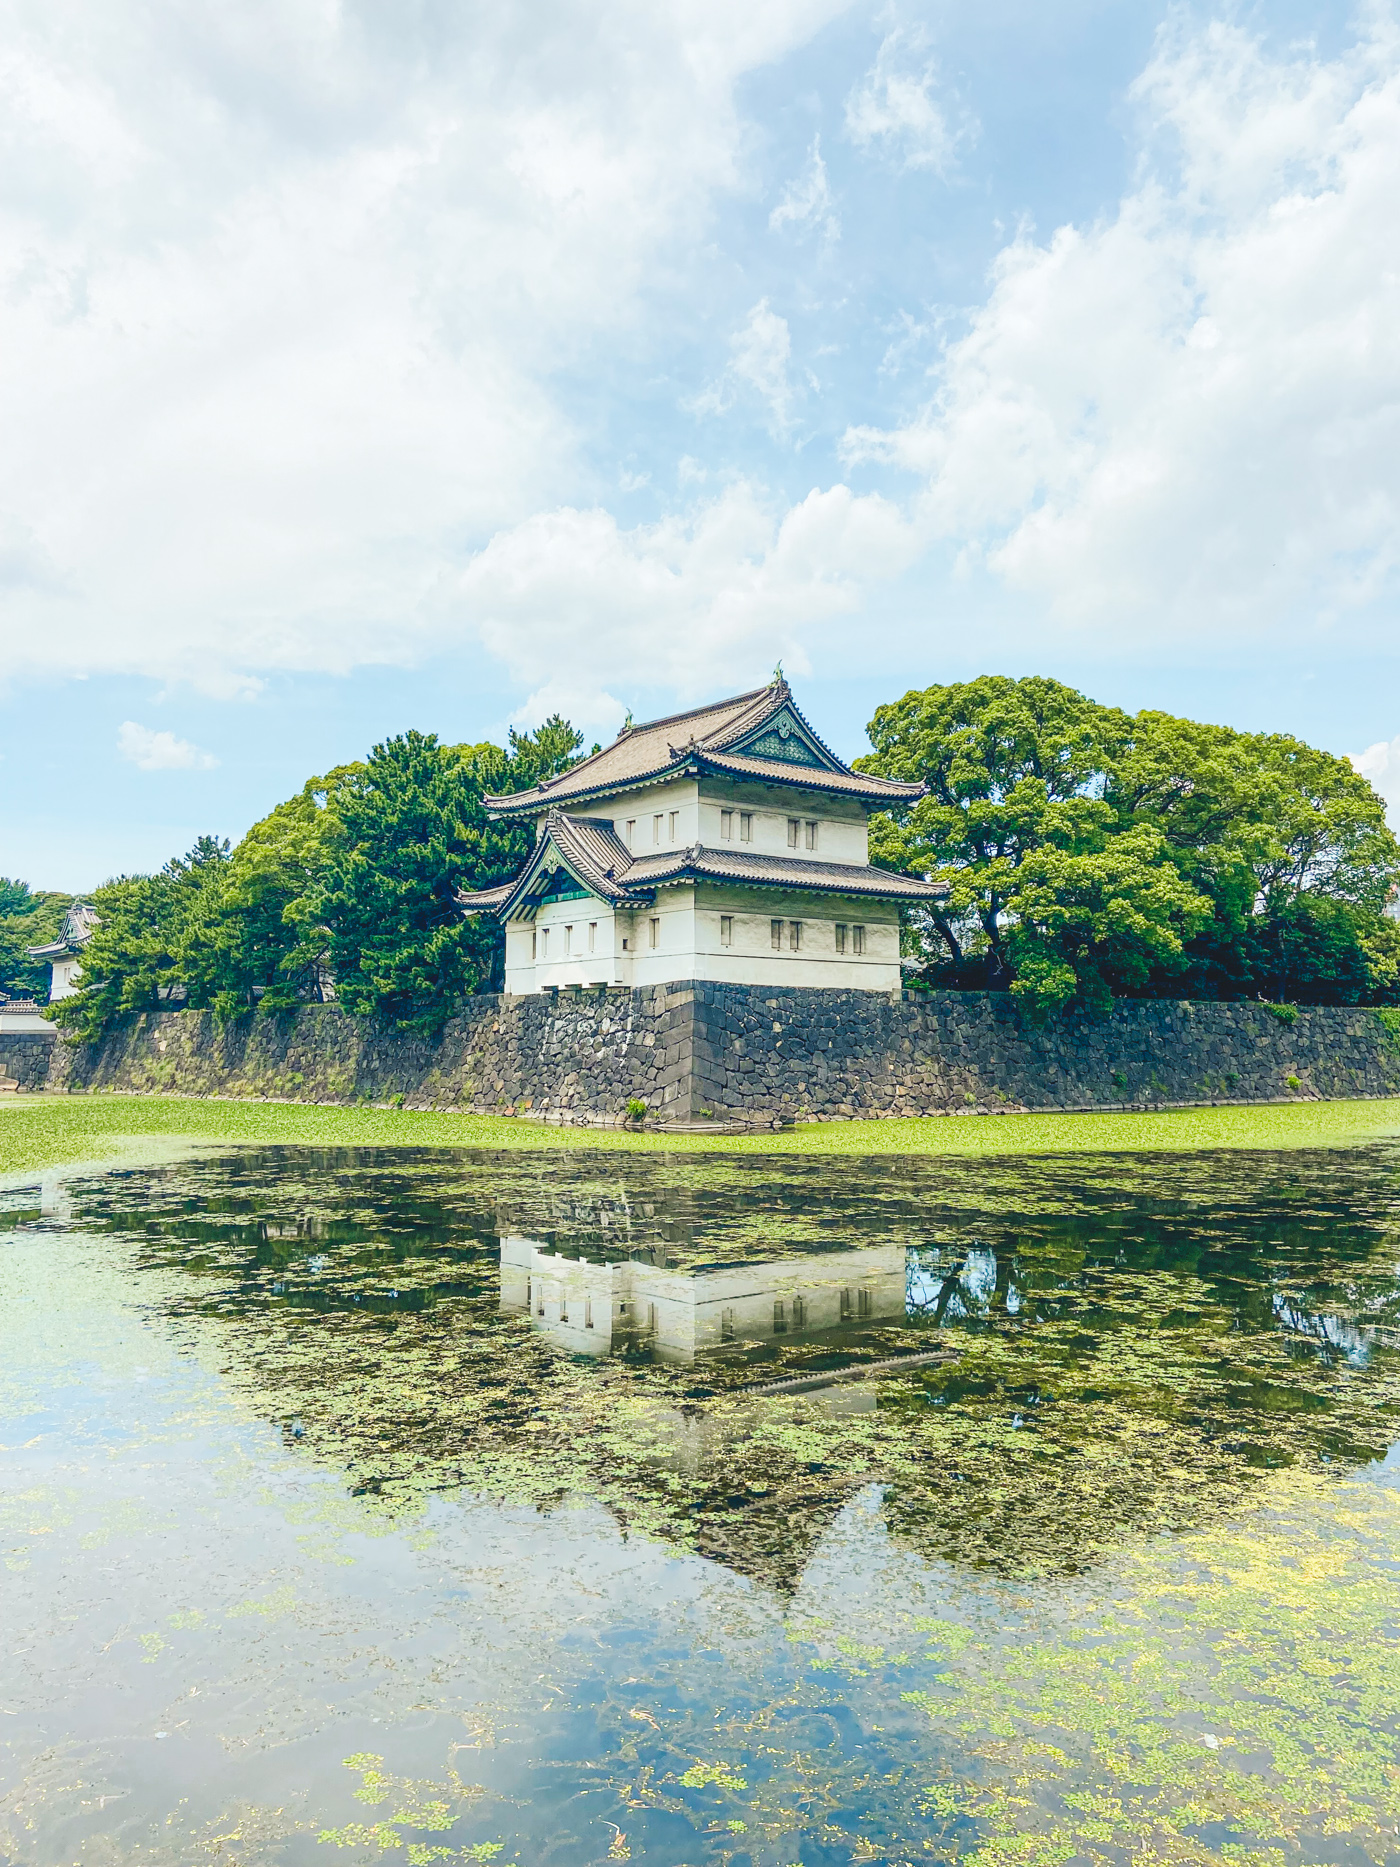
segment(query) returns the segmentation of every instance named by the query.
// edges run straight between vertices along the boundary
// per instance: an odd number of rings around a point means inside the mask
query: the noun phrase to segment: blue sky
[[[4,0],[0,487],[0,872],[68,889],[159,863],[208,829],[234,837],[308,777],[409,726],[475,741],[560,708],[597,737],[621,721],[759,683],[781,656],[814,723],[853,756],[873,706],[910,688],[991,671],[1052,674],[1109,701],[1296,733],[1354,757],[1400,809],[1400,718],[1395,629],[1400,523],[1400,27],[1389,7],[1166,8],[1104,0],[859,7],[836,0],[537,0],[527,6],[254,0],[240,9]]]

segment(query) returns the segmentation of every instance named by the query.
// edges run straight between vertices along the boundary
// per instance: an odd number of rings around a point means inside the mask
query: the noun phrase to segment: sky
[[[1297,735],[1356,760],[1400,816],[1400,11],[1275,0],[1229,8],[1118,0],[968,0],[850,5],[841,0],[242,0],[0,0],[0,872],[69,891],[158,866],[206,831],[234,838],[307,779],[410,727],[476,743],[561,710],[587,734],[764,683],[780,659],[810,720],[848,758],[881,701],[985,672],[1054,675],[1106,702]]]

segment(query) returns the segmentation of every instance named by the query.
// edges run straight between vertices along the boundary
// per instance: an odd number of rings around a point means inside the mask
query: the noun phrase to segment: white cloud
[[[820,137],[813,140],[805,168],[799,176],[789,183],[769,217],[769,229],[776,232],[788,227],[798,233],[813,231],[829,242],[839,238],[840,223],[834,209],[825,163],[820,152]]]
[[[600,680],[625,693],[661,687],[690,696],[763,678],[780,656],[792,672],[804,670],[811,630],[858,607],[865,588],[907,567],[919,542],[894,504],[875,496],[856,497],[844,486],[817,491],[783,514],[749,484],[739,483],[690,512],[624,532],[607,511],[564,509],[540,515],[495,537],[458,578],[449,601],[519,681],[537,691],[525,712],[533,719],[556,703],[549,695],[595,696],[586,716],[591,730],[619,717],[608,713]]]
[[[795,390],[790,378],[791,342],[788,322],[772,310],[766,297],[753,307],[744,325],[730,337],[730,362],[723,376],[685,406],[696,414],[726,413],[745,390],[753,392],[767,405],[770,429],[776,437],[789,432]]]
[[[973,133],[968,120],[951,121],[944,105],[934,97],[937,69],[927,56],[923,35],[896,28],[883,39],[873,66],[845,101],[845,127],[848,138],[860,148],[879,147],[906,170],[927,169],[945,177],[954,167],[958,145]]]
[[[431,593],[473,543],[569,496],[587,469],[553,384],[609,343],[646,350],[646,305],[679,282],[706,238],[716,200],[745,184],[747,131],[733,100],[742,75],[808,39],[848,0],[602,0],[398,9],[279,0],[193,12],[179,0],[107,9],[87,0],[0,1],[0,429],[26,442],[0,451],[0,618],[7,673],[133,670],[222,690],[262,671],[408,659],[442,644]]]
[[[158,731],[128,720],[120,726],[117,743],[120,756],[145,771],[184,770],[207,770],[215,768],[219,762],[214,756],[168,731]]]
[[[1378,742],[1359,754],[1349,755],[1353,766],[1372,786],[1386,802],[1388,815],[1395,826],[1400,827],[1400,735],[1391,740]]]
[[[1090,227],[1063,226],[1044,245],[1024,234],[999,255],[988,300],[943,354],[937,397],[917,419],[892,432],[852,431],[849,457],[886,459],[927,477],[920,523],[1073,623],[1111,628],[1116,643],[1168,626],[1186,636],[1264,635],[1333,618],[1393,587],[1400,533],[1400,39],[1387,15],[1376,13],[1358,45],[1330,63],[1305,53],[1274,60],[1240,28],[1216,24],[1193,34],[1179,19],[1165,29],[1135,92],[1153,158],[1112,217]]]

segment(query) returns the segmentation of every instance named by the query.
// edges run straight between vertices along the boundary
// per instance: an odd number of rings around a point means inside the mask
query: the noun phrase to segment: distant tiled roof
[[[776,887],[899,901],[932,900],[946,895],[946,886],[868,866],[693,845],[686,849],[633,858],[606,820],[580,818],[552,809],[545,820],[544,834],[514,882],[482,891],[459,893],[457,903],[468,914],[495,913],[504,918],[530,895],[531,885],[547,867],[551,847],[578,883],[615,907],[651,905],[657,886],[689,880],[710,880],[742,885]]]
[[[58,940],[46,945],[25,950],[30,958],[52,961],[72,957],[88,942],[99,918],[90,903],[79,901],[73,903],[66,912]]]
[[[738,753],[716,753],[702,749],[697,760],[702,769],[742,778],[790,783],[797,781],[812,787],[882,802],[908,801],[923,796],[926,786],[908,784],[842,768],[823,770]]]
[[[554,778],[519,793],[488,797],[485,801],[491,812],[504,815],[536,814],[552,806],[599,797],[664,777],[691,764],[733,776],[826,789],[882,801],[911,800],[923,795],[925,787],[851,772],[817,736],[797,708],[786,681],[780,677],[768,686],[718,703],[623,729],[613,744]],[[757,756],[750,750],[730,750],[760,737],[767,722],[777,721],[783,736],[769,735],[778,751],[805,748],[803,759]]]

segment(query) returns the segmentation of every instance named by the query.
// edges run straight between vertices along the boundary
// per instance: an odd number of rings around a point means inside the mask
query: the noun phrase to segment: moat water
[[[992,1162],[247,1148],[100,1173],[54,1173],[0,1195],[0,1859],[14,1867],[187,1867],[187,1863],[782,1863],[1232,1863],[1234,1867],[1400,1862],[1400,1149]]]

